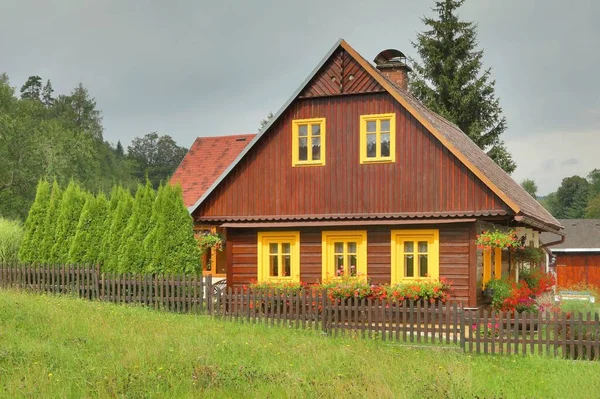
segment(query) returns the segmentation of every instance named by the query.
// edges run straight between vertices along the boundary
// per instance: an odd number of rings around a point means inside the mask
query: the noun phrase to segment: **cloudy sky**
[[[68,92],[80,81],[89,89],[103,112],[106,140],[128,142],[134,137],[154,131],[173,136],[181,145],[189,146],[195,137],[255,132],[261,119],[270,111],[276,112],[337,39],[342,37],[369,60],[382,49],[395,48],[414,55],[411,41],[423,27],[420,17],[430,14],[430,0],[363,1],[359,0],[229,1],[37,0],[3,0],[0,5],[0,72],[7,72],[14,86],[21,86],[29,75],[38,75],[51,80],[57,93]],[[492,68],[499,96],[510,127],[503,137],[519,166],[513,176],[518,180],[532,176],[539,185],[541,195],[555,190],[563,177],[575,174],[584,175],[600,164],[600,2],[595,0],[503,0],[469,0],[461,10],[461,18],[479,22],[479,44],[485,51],[484,63]]]

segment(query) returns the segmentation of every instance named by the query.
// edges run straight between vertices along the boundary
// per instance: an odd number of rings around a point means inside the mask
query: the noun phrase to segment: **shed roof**
[[[243,134],[241,135],[218,136],[212,137],[198,137],[194,142],[186,155],[174,173],[170,181],[172,185],[179,183],[182,187],[185,206],[189,207],[194,204],[217,179],[251,141],[255,134]]]
[[[563,243],[549,247],[553,251],[557,250],[576,249],[597,249],[600,253],[600,219],[559,219],[559,222],[564,226],[565,240]],[[557,235],[550,233],[541,233],[540,240],[544,243],[552,242],[558,239]]]

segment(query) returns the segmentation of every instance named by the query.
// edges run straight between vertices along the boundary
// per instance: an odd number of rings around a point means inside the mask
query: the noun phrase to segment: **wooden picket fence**
[[[511,313],[465,309],[455,303],[445,304],[424,301],[396,303],[390,300],[380,300],[352,298],[344,300],[331,299],[326,290],[311,288],[293,291],[255,290],[239,288],[221,288],[214,284],[211,277],[175,275],[144,275],[101,273],[98,267],[65,265],[14,265],[0,265],[0,288],[13,288],[42,293],[71,295],[86,299],[125,304],[139,304],[160,310],[210,315],[218,318],[241,322],[319,330],[328,335],[376,339],[421,344],[437,344],[454,345],[468,353],[489,354],[534,354],[576,359],[600,360],[600,320],[598,314],[534,313]]]

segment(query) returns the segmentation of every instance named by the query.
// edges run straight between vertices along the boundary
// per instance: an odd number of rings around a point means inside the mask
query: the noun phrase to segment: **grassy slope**
[[[147,397],[254,397],[459,397],[589,397],[590,392],[600,392],[600,363],[578,362],[531,357],[469,356],[450,350],[411,349],[400,345],[375,341],[322,337],[319,332],[239,324],[194,316],[169,314],[138,308],[87,302],[78,299],[37,296],[14,292],[0,292],[0,395],[4,397]]]

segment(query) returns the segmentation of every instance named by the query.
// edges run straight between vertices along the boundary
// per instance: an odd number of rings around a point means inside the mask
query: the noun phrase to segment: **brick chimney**
[[[392,49],[388,49],[379,53],[374,60],[377,69],[387,78],[398,86],[406,90],[408,89],[408,81],[409,83],[408,72],[413,71],[407,64],[405,55],[398,50]]]

